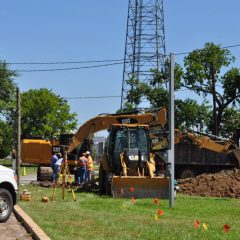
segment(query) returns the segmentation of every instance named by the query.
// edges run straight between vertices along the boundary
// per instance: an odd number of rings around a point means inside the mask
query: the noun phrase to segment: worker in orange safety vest
[[[86,157],[86,153],[83,153],[81,157],[79,158],[78,162],[77,175],[78,183],[79,185],[84,183],[86,180],[86,175],[88,159]]]
[[[89,151],[86,152],[86,157],[88,161],[87,164],[86,180],[86,182],[90,181],[91,179],[91,175],[93,172],[93,160],[91,156]]]

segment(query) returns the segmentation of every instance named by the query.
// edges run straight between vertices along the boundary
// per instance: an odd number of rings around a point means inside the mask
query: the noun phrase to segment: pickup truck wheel
[[[0,189],[0,222],[4,222],[8,220],[13,209],[13,201],[11,193],[8,190],[4,189]]]

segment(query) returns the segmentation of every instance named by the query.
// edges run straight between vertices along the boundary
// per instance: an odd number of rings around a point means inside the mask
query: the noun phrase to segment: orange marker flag
[[[224,224],[223,229],[225,233],[229,232],[231,229],[231,228],[228,224]]]
[[[135,204],[135,200],[136,201],[134,197],[131,198],[133,199],[131,199],[133,204]]]
[[[194,228],[197,229],[200,227],[200,222],[197,220],[195,220],[194,223]]]
[[[158,198],[154,198],[154,203],[157,205],[159,201]]]
[[[132,193],[135,191],[133,187],[130,187],[129,191]]]
[[[164,214],[164,211],[160,209],[158,209],[158,215],[161,216]]]

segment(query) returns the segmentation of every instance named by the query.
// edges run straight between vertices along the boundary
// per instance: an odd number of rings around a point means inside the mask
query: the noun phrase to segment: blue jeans
[[[79,167],[77,171],[78,179],[78,184],[80,184],[84,182],[85,182],[86,176],[86,167]]]
[[[91,175],[95,174],[94,173],[94,170],[87,170],[86,173],[86,182],[91,181]]]
[[[53,167],[53,181],[55,182],[57,180],[59,171],[60,170],[60,166],[55,164]]]

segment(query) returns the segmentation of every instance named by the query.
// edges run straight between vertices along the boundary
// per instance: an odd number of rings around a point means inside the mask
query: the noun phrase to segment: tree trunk
[[[218,130],[217,118],[216,105],[216,90],[215,77],[215,73],[214,66],[212,63],[211,75],[212,73],[212,86],[213,102],[213,129],[212,134],[214,135],[218,135],[219,131]]]

